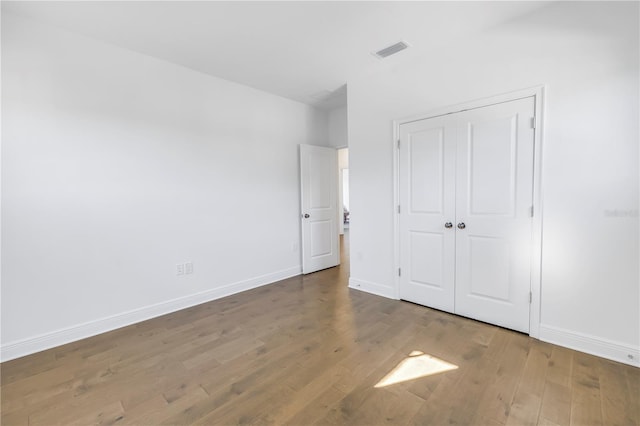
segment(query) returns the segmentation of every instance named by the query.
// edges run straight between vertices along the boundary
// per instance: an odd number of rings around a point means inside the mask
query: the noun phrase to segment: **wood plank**
[[[497,335],[500,348],[504,345],[493,383],[488,387],[482,396],[476,416],[473,422],[477,424],[492,423],[505,424],[509,416],[515,393],[524,369],[529,352],[529,341],[527,337],[502,329]]]
[[[571,417],[571,388],[554,382],[555,381],[546,381],[540,412],[540,418],[547,422],[550,422],[558,424],[569,424]]]
[[[413,418],[424,402],[423,399],[407,391],[392,392],[384,388],[380,389],[373,389],[368,398],[350,418],[348,424],[361,425],[391,425],[406,424]]]
[[[602,415],[608,425],[617,426],[627,425],[631,426],[638,425],[637,413],[633,413],[634,398],[636,402],[640,399],[640,392],[627,389],[627,377],[624,370],[620,369],[617,363],[610,361],[602,360],[600,363],[600,374],[599,379],[601,395],[602,411]]]
[[[616,368],[622,367],[626,373],[627,379],[627,387],[630,398],[629,401],[630,406],[624,408],[631,413],[632,420],[638,425],[640,425],[640,368],[636,368],[628,366],[620,366],[620,364],[616,363]]]
[[[552,382],[565,387],[570,387],[571,383],[573,352],[572,350],[556,346],[554,346],[551,352],[551,356],[548,363],[547,372],[547,381]]]
[[[599,375],[599,361],[596,357],[589,355],[580,353],[576,353],[574,359],[572,377],[572,394],[571,425],[602,425],[603,423],[601,404],[601,399]]]
[[[539,395],[534,394],[524,391],[518,391],[510,408],[509,415],[507,419],[506,425],[520,426],[531,425],[536,425],[538,421],[541,399]]]

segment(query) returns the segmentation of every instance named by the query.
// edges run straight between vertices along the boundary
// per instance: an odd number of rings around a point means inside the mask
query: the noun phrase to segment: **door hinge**
[[[535,117],[531,117],[531,119],[530,124],[532,129],[535,129],[536,127],[536,117],[534,116]]]
[[[401,210],[401,208],[399,204],[397,207],[397,213],[400,214]]]
[[[534,207],[533,204],[530,208],[530,217],[534,217]]]
[[[398,276],[401,276],[401,268],[398,268]]]
[[[398,139],[397,142],[397,149],[400,149],[400,139]]]
[[[532,292],[529,292],[529,302],[531,305],[532,301]]]

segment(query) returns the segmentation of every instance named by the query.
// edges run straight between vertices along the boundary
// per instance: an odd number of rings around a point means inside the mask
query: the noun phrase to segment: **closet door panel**
[[[406,300],[451,312],[454,308],[454,232],[452,228],[446,228],[445,223],[453,221],[455,217],[455,168],[456,144],[455,127],[450,117],[439,117],[431,119],[422,120],[400,126],[399,170],[400,218],[400,297]]]
[[[463,112],[458,115],[456,186],[456,226],[456,262],[455,313],[524,332],[529,332],[529,306],[532,221],[530,211],[532,204],[534,136],[530,121],[534,115],[533,97]]]

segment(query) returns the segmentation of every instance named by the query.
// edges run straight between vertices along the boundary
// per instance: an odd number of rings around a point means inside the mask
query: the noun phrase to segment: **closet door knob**
[[[449,229],[453,227],[453,224],[450,222],[446,222],[444,226],[445,226],[445,228]]]
[[[461,222],[457,224],[458,229],[464,229],[466,226],[464,222]]]

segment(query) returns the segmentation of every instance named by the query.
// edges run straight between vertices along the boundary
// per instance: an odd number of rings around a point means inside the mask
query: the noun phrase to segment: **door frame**
[[[400,199],[399,176],[400,170],[398,145],[401,125],[415,121],[422,120],[520,99],[534,96],[535,127],[534,132],[533,207],[531,273],[531,298],[529,321],[529,336],[539,338],[540,327],[541,287],[542,237],[543,184],[542,179],[542,149],[544,130],[544,100],[545,86],[541,85],[489,97],[443,107],[432,110],[428,112],[395,120],[393,120],[393,138],[392,142],[393,160],[393,187],[394,207],[393,211],[394,225],[394,264],[397,272],[400,267],[400,214],[398,210]],[[395,273],[394,288],[394,297],[399,300],[400,288],[399,274]]]

